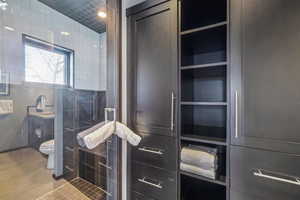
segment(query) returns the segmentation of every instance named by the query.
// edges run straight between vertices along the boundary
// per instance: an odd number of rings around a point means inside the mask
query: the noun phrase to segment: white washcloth
[[[89,149],[93,149],[99,145],[100,144],[106,141],[110,136],[114,134],[115,130],[114,122],[112,121],[113,122],[109,122],[104,125],[91,133],[91,134],[86,135],[83,139],[86,147]]]
[[[92,133],[100,128],[105,125],[105,122],[100,122],[102,123],[99,123],[92,127],[81,132],[77,134],[77,138],[78,144],[82,147],[86,147],[85,143],[84,142],[84,137]]]
[[[132,145],[136,146],[140,143],[141,139],[141,137],[136,134],[125,125],[119,122],[117,122],[111,121],[96,130],[95,130],[89,134],[83,137],[83,140],[85,145],[88,149],[92,149],[102,143],[108,138],[112,135],[115,134],[119,137],[123,139],[128,141]]]

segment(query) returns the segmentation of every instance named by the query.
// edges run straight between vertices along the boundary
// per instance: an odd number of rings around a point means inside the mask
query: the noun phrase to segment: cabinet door
[[[131,107],[131,121],[134,128],[138,131],[154,134],[173,136],[175,132],[175,117],[176,115],[175,111],[177,70],[177,34],[176,1],[170,1],[145,10],[129,17],[129,51],[128,49],[130,63],[129,66],[129,74],[131,82],[131,87],[132,93],[130,101]]]
[[[288,152],[300,153],[299,142],[300,144],[300,92],[299,88],[300,84],[300,11],[300,1],[296,0],[231,0],[231,91],[231,101],[232,143],[236,145],[248,146],[273,150]]]

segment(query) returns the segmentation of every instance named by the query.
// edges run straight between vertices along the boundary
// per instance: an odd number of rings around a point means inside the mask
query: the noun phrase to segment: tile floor
[[[50,191],[54,190],[59,187],[65,184],[66,182],[65,180],[61,179],[57,181],[52,178],[52,174],[50,170],[46,169],[47,159],[41,155],[41,153],[33,149],[29,148],[26,148],[14,151],[5,153],[0,153],[0,200],[16,200],[20,199],[25,200],[34,200]]]

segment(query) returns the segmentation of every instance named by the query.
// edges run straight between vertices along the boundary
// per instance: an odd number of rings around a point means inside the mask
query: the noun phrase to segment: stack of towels
[[[123,140],[127,140],[128,142],[134,146],[136,146],[140,143],[141,139],[141,137],[140,136],[136,134],[125,125],[119,122],[112,121],[107,123],[103,122],[100,123],[78,134],[77,137],[78,144],[82,147],[85,147],[89,149],[93,149],[105,141],[114,134],[123,139]]]
[[[208,147],[189,145],[191,146],[184,147],[182,148],[181,153],[181,158],[180,169],[184,171],[192,173],[209,178],[214,179],[216,179],[216,173],[218,168],[218,164],[217,149]]]

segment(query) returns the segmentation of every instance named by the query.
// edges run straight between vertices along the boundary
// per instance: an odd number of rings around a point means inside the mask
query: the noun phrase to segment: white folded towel
[[[83,140],[85,145],[88,149],[93,149],[99,145],[100,144],[106,141],[110,136],[114,134],[115,130],[114,122],[112,121],[113,122],[109,122],[104,125],[91,133],[85,136],[84,136]]]
[[[210,153],[203,150],[190,147],[183,147],[181,151],[181,161],[187,164],[193,165],[207,170],[214,169],[218,168],[217,167],[217,157],[216,153]]]
[[[126,126],[123,123],[111,121],[90,133],[90,134],[84,136],[83,139],[85,145],[88,149],[92,149],[102,143],[108,138],[112,135],[115,134],[119,137],[123,139],[128,141],[132,145],[136,146],[140,143],[141,139],[141,137],[136,134]]]
[[[213,170],[209,170],[203,169],[199,167],[191,165],[181,162],[180,165],[180,169],[184,171],[188,172],[202,176],[212,179],[216,179],[216,172]]]
[[[140,136],[136,134],[130,129],[125,125],[119,122],[116,122],[116,130],[115,134],[119,137],[128,141],[131,145],[136,146],[140,143],[141,139],[141,137]]]
[[[105,125],[105,122],[103,122],[96,124],[96,125],[81,132],[77,134],[77,138],[78,144],[82,147],[86,147],[85,143],[84,142],[84,137],[92,133],[98,129]]]

